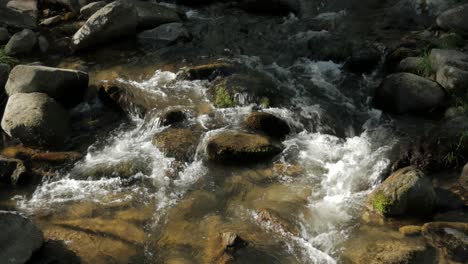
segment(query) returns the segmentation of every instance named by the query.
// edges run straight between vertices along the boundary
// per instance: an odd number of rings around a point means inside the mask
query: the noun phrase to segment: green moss
[[[271,107],[270,106],[270,102],[269,98],[265,97],[262,97],[260,100],[260,105],[265,108]]]
[[[216,107],[223,108],[234,107],[235,105],[234,101],[233,100],[228,92],[226,88],[223,84],[221,84],[216,87],[215,96],[215,103]]]
[[[434,70],[430,61],[429,55],[429,51],[424,51],[423,54],[421,62],[419,65],[418,70],[418,74],[422,76],[427,77],[431,76]]]
[[[18,60],[12,57],[8,56],[5,52],[3,45],[1,48],[0,46],[0,63],[10,64],[8,65],[13,66],[18,63]]]
[[[382,192],[378,192],[373,199],[372,204],[373,208],[380,214],[384,216],[387,214],[388,214],[390,208],[393,204],[393,200],[392,200],[386,195]]]

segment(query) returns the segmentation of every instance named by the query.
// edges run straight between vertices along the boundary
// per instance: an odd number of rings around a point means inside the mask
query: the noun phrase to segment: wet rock
[[[28,264],[80,264],[82,263],[79,257],[72,251],[68,249],[66,243],[63,241],[50,240],[45,242],[41,249],[35,253],[31,259],[29,260]]]
[[[168,23],[170,24],[165,24],[157,27],[153,29],[145,31],[139,34],[138,37],[139,42],[144,45],[162,45],[160,46],[169,45],[175,43],[175,42],[189,39],[190,35],[189,33],[182,23]]]
[[[241,238],[236,233],[232,232],[223,232],[221,235],[222,242],[222,246],[225,250],[226,251],[233,253],[238,250],[246,246],[247,245],[246,241],[245,241]]]
[[[272,79],[262,74],[251,73],[249,74],[237,73],[216,81],[213,87],[210,88],[209,92],[216,107],[221,108],[233,107],[236,105],[246,105],[254,103],[266,108],[280,104],[288,94],[287,92],[280,93],[278,87]]]
[[[186,68],[180,73],[179,78],[191,80],[206,80],[204,79],[212,80],[219,76],[227,76],[232,74],[237,71],[237,67],[231,64],[223,63],[219,63],[215,62],[215,63],[208,64],[189,67]]]
[[[60,15],[55,15],[57,16],[50,17],[43,20],[41,22],[39,25],[45,27],[50,27],[56,25],[62,21],[62,16]]]
[[[30,54],[37,45],[37,38],[36,34],[32,31],[28,29],[25,29],[13,35],[8,42],[5,47],[5,53],[10,56],[17,56]]]
[[[286,136],[286,135],[290,133],[290,128],[288,124],[283,120],[271,114],[262,112],[254,112],[249,115],[245,121],[246,126],[250,129],[257,131],[263,132],[267,135],[278,138],[282,138]]]
[[[64,7],[70,11],[76,12],[80,10],[80,8],[84,6],[93,1],[94,0],[44,0],[44,3],[47,4],[57,4]]]
[[[468,259],[468,223],[444,222],[432,222],[430,223],[426,223],[422,228],[422,234],[431,245],[442,250],[443,256],[446,260],[460,262],[462,263]]]
[[[79,71],[42,66],[18,65],[11,72],[7,83],[5,89],[8,95],[11,96],[17,93],[45,93],[67,107],[72,107],[82,102],[85,93],[88,87],[89,78],[87,73]]]
[[[0,156],[0,181],[4,183],[14,185],[20,182],[24,182],[24,177],[26,173],[26,168],[21,160],[5,158]]]
[[[49,50],[50,46],[48,41],[46,37],[44,36],[39,36],[38,39],[38,43],[39,49],[42,53],[46,53]]]
[[[177,123],[179,123],[187,119],[187,117],[185,113],[181,110],[171,110],[163,112],[160,118],[160,122],[162,126],[168,126]]]
[[[465,206],[463,202],[458,195],[449,190],[444,189],[440,188],[436,188],[435,190],[436,196],[436,207],[438,211],[444,211],[461,209]]]
[[[57,147],[62,146],[69,135],[70,125],[69,116],[60,104],[53,99],[42,93],[18,93],[11,96],[7,103],[1,125],[4,131],[10,136],[18,139],[26,145],[50,147]]]
[[[389,177],[369,195],[367,204],[369,209],[385,217],[396,217],[404,215],[415,215],[417,216],[430,214],[434,209],[436,201],[436,195],[433,187],[431,181],[427,178],[423,172],[412,167],[406,167],[395,172]]]
[[[414,74],[419,75],[421,75],[421,66],[423,63],[423,58],[419,57],[407,57],[400,61],[398,65],[397,70],[399,72],[405,72]]]
[[[175,128],[169,128],[160,133],[156,134],[153,139],[153,144],[160,149],[163,153],[169,157],[175,158],[181,161],[189,161],[193,160],[200,134],[201,133],[191,130],[193,129]]]
[[[449,92],[462,96],[465,95],[468,88],[468,67],[466,68],[467,70],[462,70],[456,67],[446,65],[441,67],[440,67],[436,74],[436,81]]]
[[[439,213],[434,216],[433,220],[439,222],[468,222],[468,213],[458,210],[456,211],[450,211],[442,213]]]
[[[398,47],[394,49],[390,51],[389,51],[385,59],[385,66],[391,71],[395,71],[402,60],[408,57],[416,57],[421,55],[419,51],[411,48],[405,47]]]
[[[76,51],[82,49],[92,47],[114,39],[134,35],[136,34],[136,29],[138,22],[138,16],[134,7],[131,3],[120,0],[111,3],[102,8],[90,17],[87,21],[73,37],[72,42],[72,49]]]
[[[23,29],[25,28],[29,29],[33,29],[37,27],[37,15],[38,17],[37,0],[4,0],[0,2],[0,16],[1,18],[0,25],[5,25],[10,27]]]
[[[90,178],[98,180],[102,178],[117,177],[124,179],[129,179],[133,176],[138,174],[151,175],[151,168],[146,164],[148,164],[146,160],[142,160],[130,159],[131,160],[126,160],[110,162],[95,164],[94,166],[81,169],[82,168],[77,168],[73,169],[73,172],[83,178]]]
[[[374,104],[379,108],[387,112],[396,114],[411,113],[426,113],[436,109],[442,106],[446,97],[445,92],[441,86],[435,82],[410,73],[398,73],[387,76],[378,88],[376,89],[374,97]]]
[[[11,68],[8,64],[0,63],[0,94],[4,94],[4,93],[3,89],[8,79],[9,74],[11,70]]]
[[[0,259],[10,264],[19,264],[26,263],[35,252],[40,249],[44,241],[42,232],[28,219],[16,212],[0,211],[0,230],[3,230],[0,234]]]
[[[406,225],[408,226],[403,226],[399,228],[399,232],[406,236],[417,236],[421,235],[422,229],[422,227],[421,226],[411,225]]]
[[[83,18],[87,19],[90,17],[95,13],[106,5],[108,4],[104,1],[97,1],[88,4],[84,6],[80,9],[80,13]]]
[[[361,226],[344,245],[343,259],[345,263],[361,264],[359,263],[380,264],[411,263],[421,263],[436,264],[436,252],[424,242],[422,238],[418,237],[405,237],[398,232],[382,228],[367,226]]]
[[[2,27],[0,27],[0,45],[5,44],[7,43],[10,38],[10,35],[7,29]]]
[[[26,147],[22,146],[11,146],[3,149],[1,155],[11,159],[18,159],[23,160],[28,162],[45,164],[58,165],[70,164],[75,162],[81,158],[82,154],[75,152],[43,152],[39,150]]]
[[[177,22],[181,21],[179,14],[172,9],[154,3],[141,1],[131,1],[135,6],[138,16],[138,27],[142,29],[147,29],[156,27],[165,24],[170,23]]]
[[[448,10],[444,12],[438,16],[436,21],[438,26],[444,29],[464,33],[468,33],[468,4],[464,4]]]
[[[374,70],[379,63],[381,59],[381,53],[375,46],[371,45],[366,45],[354,50],[351,56],[347,62],[346,61],[345,67],[352,72],[357,73],[368,73]]]
[[[286,232],[291,234],[295,236],[299,236],[300,234],[300,230],[291,222],[285,218],[282,217],[279,213],[274,210],[270,209],[261,209],[258,213],[257,220],[261,223],[269,225],[271,225],[280,232]]]
[[[268,138],[263,136],[241,132],[227,131],[216,135],[210,138],[208,141],[206,149],[207,155],[209,160],[218,162],[249,163],[253,163],[269,159],[280,153],[283,149],[281,147],[274,143]]]

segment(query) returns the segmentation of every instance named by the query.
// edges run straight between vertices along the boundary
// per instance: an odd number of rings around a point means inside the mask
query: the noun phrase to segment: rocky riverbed
[[[133,0],[103,1],[81,0],[0,0],[0,83],[2,140],[0,146],[0,263],[377,263],[468,263],[468,1],[458,0],[273,0],[199,0],[147,1]]]

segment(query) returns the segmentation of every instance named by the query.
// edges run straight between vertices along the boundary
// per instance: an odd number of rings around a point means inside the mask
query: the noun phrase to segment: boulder
[[[41,36],[38,37],[38,43],[39,49],[42,53],[46,53],[49,50],[50,46],[48,41],[46,37],[41,35]]]
[[[187,117],[185,113],[181,110],[168,110],[161,114],[160,119],[160,124],[163,126],[168,126],[177,123],[179,123],[187,119]]]
[[[87,19],[90,17],[95,13],[102,8],[108,4],[104,1],[97,1],[88,4],[84,6],[80,9],[80,13],[82,17]]]
[[[267,137],[243,132],[231,131],[225,131],[227,132],[222,132],[209,138],[206,148],[206,152],[209,160],[217,162],[236,163],[254,163],[269,159],[282,152],[282,148],[273,142]]]
[[[21,160],[17,159],[13,159],[5,158],[0,156],[0,181],[4,183],[14,185],[24,180],[23,177],[25,176],[26,172],[26,168]]]
[[[0,45],[6,44],[10,38],[10,35],[7,29],[2,27],[0,27]]]
[[[262,112],[254,112],[247,117],[245,121],[245,125],[250,129],[264,133],[267,135],[278,138],[282,138],[286,136],[286,135],[290,133],[290,128],[288,124],[283,120],[271,114]]]
[[[37,27],[37,19],[38,15],[37,0],[0,0],[0,25],[2,25],[14,28],[21,29],[27,28],[28,29],[33,29]]]
[[[419,57],[407,57],[400,61],[398,65],[396,70],[399,72],[404,72],[416,74],[416,75],[420,75],[421,71],[421,66],[423,63],[423,58]]]
[[[17,65],[11,72],[7,83],[5,89],[8,95],[11,96],[17,93],[45,93],[67,107],[72,107],[81,102],[88,87],[89,78],[87,73],[79,71],[42,66],[24,65]]]
[[[2,94],[4,93],[3,89],[4,87],[7,82],[9,74],[11,70],[11,68],[8,64],[0,63],[0,94]]]
[[[379,87],[376,89],[374,97],[374,103],[376,107],[390,113],[398,114],[409,113],[426,113],[442,106],[445,102],[446,94],[442,87],[437,83],[414,74],[408,73],[396,73],[386,77]]]
[[[188,67],[184,68],[177,76],[182,79],[195,80],[213,80],[217,77],[228,76],[232,74],[238,70],[236,66],[231,64],[225,63],[214,62],[214,63],[207,64]]]
[[[369,209],[385,217],[393,217],[413,215],[417,216],[431,214],[434,208],[436,200],[436,194],[431,182],[425,175],[423,172],[413,167],[405,167],[395,172],[389,177],[368,196],[368,205]]]
[[[186,28],[184,27],[182,23],[168,23],[170,24],[165,24],[157,27],[153,29],[141,32],[138,36],[139,43],[146,45],[159,46],[169,45],[176,42],[180,40],[184,40],[189,39],[190,35]]]
[[[138,16],[138,27],[141,29],[148,29],[156,27],[164,24],[176,22],[180,22],[181,20],[178,13],[171,9],[155,3],[140,1],[137,0],[132,2],[135,6]]]
[[[62,6],[66,8],[70,11],[75,12],[79,11],[82,7],[88,4],[94,0],[43,0],[43,2],[50,4],[56,4]]]
[[[422,230],[422,234],[433,247],[441,249],[443,258],[451,263],[454,261],[458,263],[465,263],[468,258],[468,223],[446,222],[431,222],[423,225]]]
[[[74,35],[72,39],[72,50],[78,50],[91,47],[118,38],[135,35],[138,22],[138,16],[134,7],[131,3],[119,0],[106,5],[90,17],[87,21]]]
[[[70,122],[68,114],[62,106],[53,99],[42,93],[17,93],[9,97],[1,124],[4,131],[10,136],[18,139],[23,143],[27,145],[50,147],[62,147],[69,134],[70,128]]]
[[[174,158],[180,161],[192,161],[194,157],[200,136],[200,133],[192,130],[193,129],[177,128],[169,128],[160,133],[156,134],[153,138],[153,144],[167,156]]]
[[[45,27],[49,27],[54,26],[61,22],[63,18],[62,17],[61,15],[55,15],[57,16],[50,17],[43,20],[41,22],[39,25]]]
[[[466,95],[466,91],[468,90],[468,66],[466,71],[459,68],[451,66],[445,65],[438,69],[436,76],[436,81],[443,87],[448,91],[452,93],[462,97]]]
[[[436,72],[442,67],[446,65],[456,67],[467,70],[468,66],[468,54],[458,51],[454,50],[440,49],[432,49],[429,55],[429,59],[432,67]]]
[[[0,228],[3,232],[0,232],[0,258],[4,263],[13,264],[22,264],[27,262],[35,252],[39,250],[43,244],[44,241],[42,232],[27,218],[16,212],[4,211],[0,211]]]
[[[438,26],[444,29],[464,33],[464,34],[468,33],[468,4],[464,4],[448,10],[439,15],[436,20]]]
[[[31,53],[37,44],[37,37],[33,30],[25,29],[13,35],[8,42],[5,47],[5,53],[10,56],[14,56],[25,55]]]

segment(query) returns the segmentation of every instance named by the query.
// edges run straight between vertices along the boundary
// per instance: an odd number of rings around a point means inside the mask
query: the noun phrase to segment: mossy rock
[[[262,112],[253,112],[247,117],[245,121],[245,125],[250,129],[264,133],[267,135],[278,138],[282,138],[286,136],[286,135],[290,133],[290,128],[288,124],[283,120],[271,114]]]
[[[218,162],[239,163],[253,163],[269,159],[280,153],[282,148],[270,140],[270,138],[264,136],[242,132],[230,131],[223,132],[214,136],[209,139],[206,149],[209,160]]]
[[[395,172],[370,194],[368,198],[368,207],[373,211],[385,217],[395,217],[412,215],[413,216],[423,216],[432,213],[434,209],[436,200],[436,194],[431,182],[422,171],[413,167],[405,167]]]
[[[196,149],[201,132],[196,129],[180,128],[169,128],[160,133],[156,134],[153,138],[153,145],[157,146],[166,156],[174,158],[180,161],[189,161],[193,160]]]

